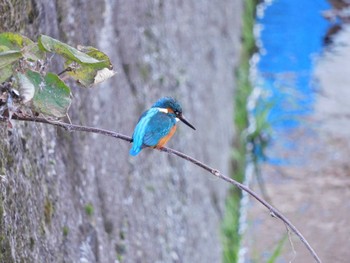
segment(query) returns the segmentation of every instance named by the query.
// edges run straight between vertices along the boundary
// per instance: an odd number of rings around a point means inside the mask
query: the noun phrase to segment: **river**
[[[257,178],[253,176],[250,184],[253,189],[262,194],[277,208],[289,218],[311,244],[324,262],[349,262],[350,251],[347,247],[350,242],[350,227],[348,223],[350,216],[350,164],[348,160],[350,153],[350,90],[348,86],[350,82],[350,28],[346,25],[335,35],[331,44],[325,47],[324,38],[331,24],[322,17],[321,12],[331,8],[327,1],[277,0],[259,5],[256,29],[260,53],[252,59],[252,77],[255,87],[252,98],[254,107],[250,108],[252,117],[261,116],[261,111],[266,111],[266,128],[264,137],[269,142],[267,147],[257,145],[253,146],[259,156],[259,173],[264,182],[265,193],[261,193]],[[241,262],[266,262],[271,259],[279,244],[283,245],[274,262],[313,262],[313,259],[295,235],[289,234],[283,223],[274,218],[254,200],[250,199],[247,205],[247,219],[242,245]]]

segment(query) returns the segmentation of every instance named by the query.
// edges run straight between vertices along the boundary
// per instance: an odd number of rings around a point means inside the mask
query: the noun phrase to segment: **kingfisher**
[[[152,107],[143,113],[139,119],[134,131],[132,138],[132,142],[133,144],[130,150],[130,155],[136,156],[143,148],[147,147],[151,147],[159,149],[163,147],[169,140],[174,134],[176,130],[176,123],[180,120],[194,130],[195,130],[195,127],[187,121],[182,112],[182,108],[178,102],[174,98],[168,97],[164,97],[155,102]]]

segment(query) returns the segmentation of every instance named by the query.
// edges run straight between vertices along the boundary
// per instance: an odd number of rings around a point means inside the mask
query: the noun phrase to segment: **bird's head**
[[[183,116],[182,109],[181,105],[173,98],[169,97],[165,97],[160,99],[151,107],[155,108],[159,108],[162,112],[169,114],[173,114],[178,120],[180,120],[190,127],[195,130],[195,127],[187,121],[187,119]]]

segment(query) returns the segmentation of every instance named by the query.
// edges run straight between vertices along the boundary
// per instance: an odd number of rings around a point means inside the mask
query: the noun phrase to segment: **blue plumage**
[[[178,118],[183,121],[193,129],[195,128],[190,124],[187,121],[182,115],[182,109],[178,102],[172,98],[166,97],[159,100],[148,110],[143,113],[140,118],[136,126],[132,137],[133,141],[132,149],[131,147],[130,151],[130,155],[136,156],[144,147],[155,147],[159,146],[161,147],[168,141],[175,131],[175,126]]]
[[[166,97],[159,99],[157,102],[152,105],[152,108],[156,108],[155,107],[166,109],[169,108],[176,112],[182,113],[182,108],[178,102],[174,99],[170,97]]]
[[[160,140],[161,139],[165,136],[169,134],[170,131],[176,123],[175,115],[171,116],[162,112],[158,112],[151,118],[146,128],[146,130],[143,139],[144,144],[148,146],[156,146]]]

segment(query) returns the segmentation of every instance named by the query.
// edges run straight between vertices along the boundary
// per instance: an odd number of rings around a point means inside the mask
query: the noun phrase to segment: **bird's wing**
[[[161,139],[168,134],[172,128],[175,124],[175,119],[173,119],[166,114],[158,111],[158,112],[151,117],[145,131],[143,139],[143,144],[147,145],[148,146],[156,146]]]
[[[133,143],[132,150],[136,153],[138,153],[141,149],[143,145],[143,139],[145,135],[148,124],[154,115],[158,113],[159,111],[158,109],[152,108],[142,114],[136,126],[132,137]]]

